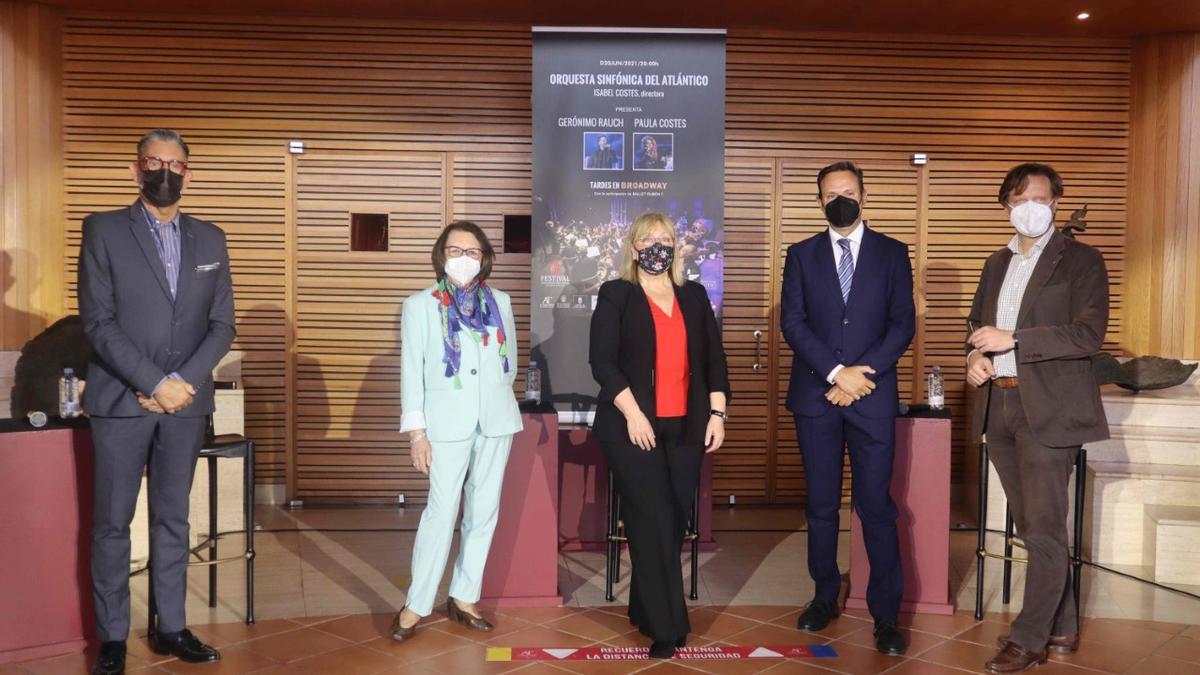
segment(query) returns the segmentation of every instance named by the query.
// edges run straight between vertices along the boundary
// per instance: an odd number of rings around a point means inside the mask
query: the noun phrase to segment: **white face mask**
[[[1053,211],[1050,206],[1044,205],[1034,201],[1028,201],[1010,209],[1010,222],[1018,233],[1027,237],[1038,238],[1045,234],[1053,222]]]
[[[479,273],[481,268],[481,262],[465,255],[455,258],[449,258],[446,262],[444,267],[447,274],[454,283],[460,287],[465,287],[469,285]]]

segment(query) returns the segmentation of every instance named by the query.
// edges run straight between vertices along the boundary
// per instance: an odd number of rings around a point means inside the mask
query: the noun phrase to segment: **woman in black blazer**
[[[622,278],[603,283],[592,318],[589,362],[600,388],[593,432],[601,442],[620,494],[633,569],[628,610],[631,622],[653,641],[650,656],[669,659],[690,632],[680,559],[687,520],[698,485],[703,455],[718,450],[724,439],[725,410],[730,391],[721,334],[704,287],[683,279],[682,262],[675,257],[676,231],[662,213],[646,213],[632,224],[623,250]]]

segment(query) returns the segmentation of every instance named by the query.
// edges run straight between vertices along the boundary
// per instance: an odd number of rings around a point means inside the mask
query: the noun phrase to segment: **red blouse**
[[[653,300],[647,297],[647,301],[650,305],[656,333],[656,366],[655,381],[656,409],[657,417],[684,417],[687,413],[687,397],[689,382],[689,364],[687,350],[687,332],[678,302],[674,300],[671,316],[667,316]]]

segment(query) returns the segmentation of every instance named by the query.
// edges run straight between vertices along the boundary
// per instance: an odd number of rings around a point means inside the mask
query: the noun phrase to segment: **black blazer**
[[[213,224],[182,214],[179,218],[181,257],[176,299],[172,299],[162,263],[140,204],[89,216],[84,219],[78,271],[78,301],[85,332],[93,349],[83,404],[90,415],[102,417],[134,417],[148,414],[138,403],[135,392],[150,394],[164,376],[175,371],[198,390],[193,403],[176,414],[182,417],[204,416],[214,411],[212,371],[228,351],[235,336],[235,316],[229,260],[224,232]]]
[[[600,385],[593,431],[600,441],[630,443],[625,416],[614,405],[614,398],[628,387],[642,411],[656,425],[655,371],[656,367],[656,335],[648,298],[640,285],[620,279],[606,282],[601,286],[591,323],[589,360],[594,378]],[[686,330],[690,376],[687,403],[685,443],[702,445],[709,417],[711,392],[723,391],[729,400],[731,394],[721,334],[703,285],[690,281],[674,289]]]

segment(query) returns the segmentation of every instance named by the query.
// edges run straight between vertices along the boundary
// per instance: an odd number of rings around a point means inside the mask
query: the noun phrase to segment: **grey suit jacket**
[[[165,375],[175,372],[198,389],[193,403],[176,414],[182,416],[204,416],[214,411],[212,371],[229,349],[235,335],[234,305],[225,233],[215,225],[181,214],[179,221],[181,260],[176,299],[172,300],[164,269],[141,207],[136,201],[131,207],[92,215],[84,220],[78,271],[79,311],[93,351],[83,403],[88,414],[103,417],[130,417],[148,414],[137,402],[136,392],[151,393]]]

